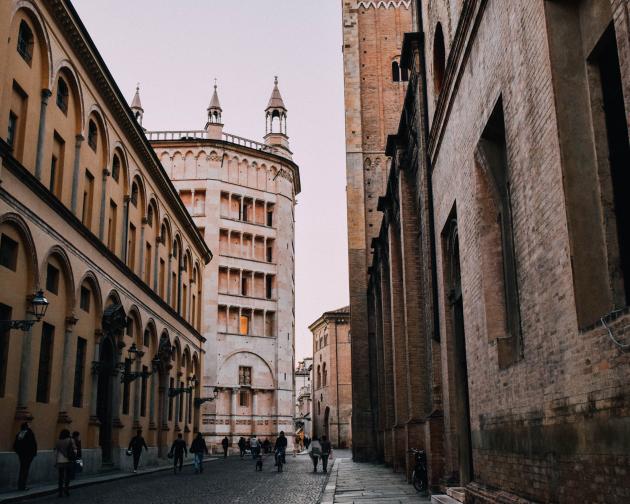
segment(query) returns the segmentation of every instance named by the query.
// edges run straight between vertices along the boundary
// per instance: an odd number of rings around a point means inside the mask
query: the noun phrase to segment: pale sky
[[[288,132],[295,161],[300,167],[302,188],[296,211],[296,362],[313,353],[308,325],[322,313],[348,304],[343,79],[340,0],[73,0],[74,5],[121,90],[130,102],[136,83],[140,82],[145,126],[148,130],[203,129],[214,78],[217,78],[226,132],[261,141],[265,132],[264,110],[272,90],[274,74],[279,76],[279,86],[288,110]]]

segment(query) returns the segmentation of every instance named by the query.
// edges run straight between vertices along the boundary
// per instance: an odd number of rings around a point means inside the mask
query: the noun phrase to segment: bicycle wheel
[[[417,492],[425,492],[427,489],[427,483],[426,479],[422,476],[418,475],[416,471],[414,470],[412,475],[412,479],[413,485]]]

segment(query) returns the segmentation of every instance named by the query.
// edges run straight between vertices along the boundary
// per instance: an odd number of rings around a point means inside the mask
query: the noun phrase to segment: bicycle
[[[417,492],[427,492],[428,488],[428,482],[427,459],[425,451],[413,448],[408,452],[414,454],[415,466],[412,475],[412,483]]]

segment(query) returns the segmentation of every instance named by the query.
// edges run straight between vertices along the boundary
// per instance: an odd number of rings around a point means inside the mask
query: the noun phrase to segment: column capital
[[[74,313],[71,314],[65,318],[66,329],[67,331],[71,331],[74,327],[78,321],[78,318],[76,317]]]
[[[44,88],[41,92],[42,103],[46,105],[47,104],[49,99],[52,95],[52,91],[50,89]]]
[[[103,174],[103,178],[105,179],[112,174],[111,173],[107,168],[104,168],[102,172]]]
[[[81,144],[85,139],[85,137],[81,134],[77,134],[75,137],[76,142],[77,146],[80,146]]]

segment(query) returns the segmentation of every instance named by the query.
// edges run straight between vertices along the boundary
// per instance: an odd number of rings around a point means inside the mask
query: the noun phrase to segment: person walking
[[[308,451],[313,463],[313,472],[316,473],[317,469],[318,461],[322,454],[322,448],[318,438],[316,436],[311,440]]]
[[[203,462],[204,454],[209,454],[208,449],[202,434],[199,431],[196,437],[191,444],[190,452],[194,454],[194,463],[195,473],[203,473]]]
[[[224,458],[227,458],[229,442],[229,441],[226,435],[221,442],[224,454]]]
[[[332,446],[330,442],[327,438],[327,436],[323,435],[320,442],[321,448],[321,455],[323,471],[325,473],[327,473],[327,469],[328,461],[329,457],[332,457]]]
[[[178,437],[173,443],[171,447],[170,452],[173,456],[174,466],[174,473],[177,474],[177,467],[179,462],[179,471],[181,474],[183,463],[184,454],[187,458],[188,452],[186,443],[183,438],[181,433],[178,433]]]
[[[246,444],[246,443],[244,438],[242,437],[241,436],[238,442],[238,446],[240,451],[240,457],[242,460],[245,454]]]
[[[255,435],[253,435],[250,441],[251,453],[254,460],[256,460],[261,451],[261,445]]]
[[[54,451],[55,457],[55,464],[58,470],[58,496],[62,497],[64,493],[69,497],[70,466],[76,458],[76,453],[74,444],[69,430],[63,429],[60,433],[59,438],[55,445]]]
[[[18,480],[18,490],[22,491],[27,489],[26,486],[30,466],[37,453],[37,444],[35,436],[27,421],[21,424],[20,430],[15,438],[13,449],[18,456],[20,465]]]
[[[278,459],[280,459],[283,464],[286,464],[286,459],[285,455],[288,442],[286,437],[284,431],[281,431],[278,438],[276,440],[274,448],[275,457],[276,463],[275,461],[275,466],[279,465],[278,464]]]
[[[143,448],[148,452],[148,447],[142,435],[142,430],[138,429],[135,436],[131,440],[129,444],[128,450],[132,451],[133,461],[133,472],[137,474],[137,471]]]
[[[309,447],[311,442],[311,440],[307,435],[304,440],[304,445],[307,450],[308,450]]]
[[[74,431],[71,436],[74,444],[75,450],[75,460],[70,463],[69,468],[69,474],[70,480],[74,480],[76,477],[76,473],[82,471],[82,454],[80,434],[78,431]],[[81,464],[81,469],[78,469],[79,464]]]

